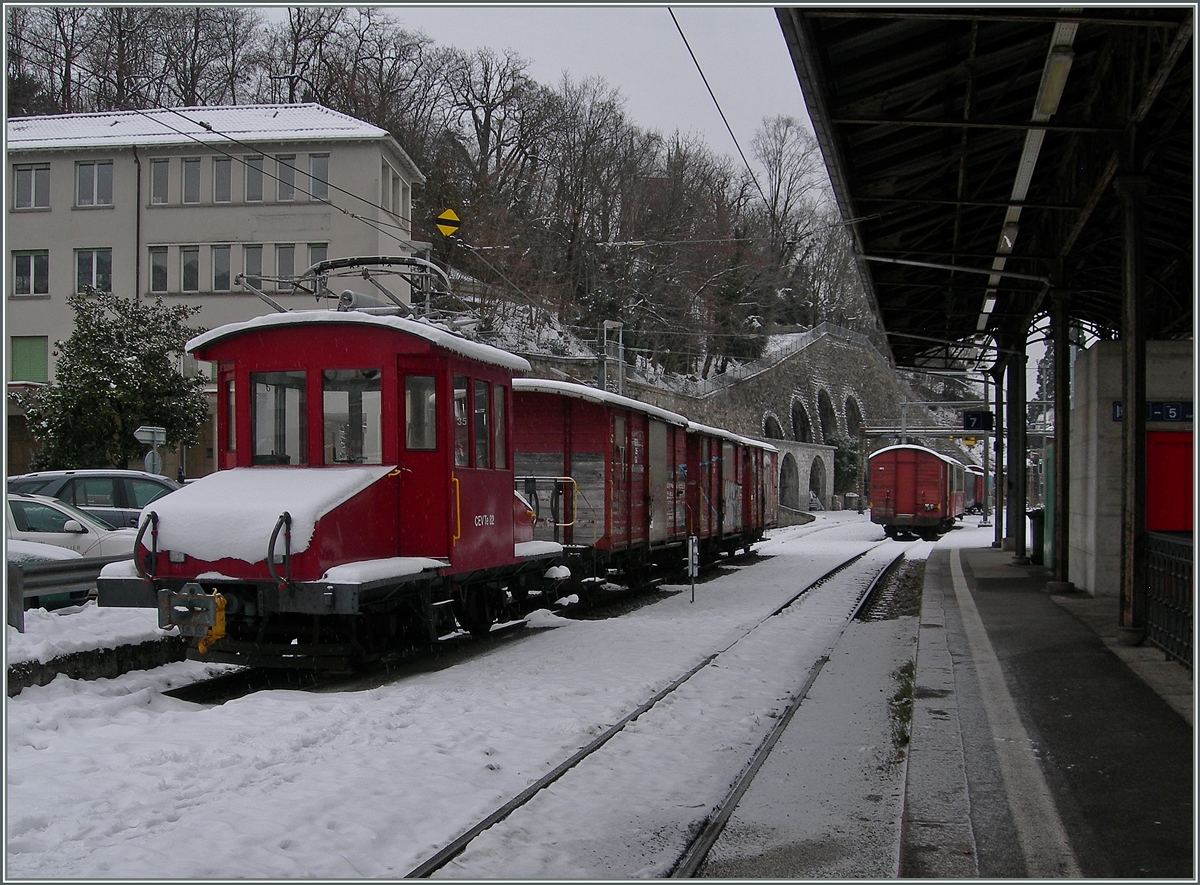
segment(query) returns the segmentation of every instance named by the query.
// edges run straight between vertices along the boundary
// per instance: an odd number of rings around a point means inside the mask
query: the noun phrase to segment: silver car
[[[7,539],[48,544],[72,550],[85,557],[102,557],[132,554],[137,532],[131,528],[114,529],[83,512],[54,498],[36,495],[9,494],[6,500]]]
[[[6,489],[11,493],[46,495],[67,503],[115,527],[137,527],[141,509],[152,501],[179,488],[180,484],[164,476],[135,470],[103,469],[80,469],[29,473],[9,478]]]

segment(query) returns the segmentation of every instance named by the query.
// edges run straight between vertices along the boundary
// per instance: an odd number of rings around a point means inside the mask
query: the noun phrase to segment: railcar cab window
[[[381,429],[381,371],[377,368],[324,370],[323,375],[324,460],[326,464],[382,464]]]
[[[489,431],[490,415],[490,396],[487,382],[476,380],[474,384],[474,405],[473,409],[474,425],[474,467],[479,468],[491,468]]]
[[[405,380],[406,449],[410,451],[432,451],[437,448],[436,419],[437,413],[436,380],[434,376],[424,376],[410,375]]]
[[[254,439],[252,464],[306,464],[305,375],[303,371],[277,372],[251,373],[250,381],[253,392],[251,424]]]
[[[506,435],[507,424],[506,417],[506,387],[498,384],[493,386],[493,413],[494,465],[498,470],[507,468]]]
[[[470,464],[469,435],[470,429],[468,407],[468,379],[464,376],[454,375],[454,460],[455,466],[464,467]]]

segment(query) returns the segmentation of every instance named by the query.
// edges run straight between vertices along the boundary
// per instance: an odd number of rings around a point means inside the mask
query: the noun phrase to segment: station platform
[[[1151,646],[1127,647],[1117,641],[1117,599],[1047,592],[1048,569],[1015,563],[1013,553],[975,544],[980,532],[949,534],[932,550],[926,566],[914,688],[914,704],[898,858],[898,876],[922,878],[1195,878],[1195,791],[1192,672]]]

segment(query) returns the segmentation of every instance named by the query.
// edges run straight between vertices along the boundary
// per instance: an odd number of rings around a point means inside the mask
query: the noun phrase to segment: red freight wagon
[[[542,379],[515,379],[513,387],[517,490],[527,498],[536,514],[535,535],[536,539],[557,540],[578,552],[593,551],[617,567],[634,567],[681,543],[686,534],[685,493],[686,419],[675,413],[588,386]]]
[[[700,540],[702,561],[712,561],[720,551],[731,553],[739,547],[748,549],[753,542],[761,539],[765,528],[774,523],[777,498],[777,450],[772,446],[720,429],[691,422],[688,428],[688,488],[689,534],[695,534]]]
[[[966,465],[966,483],[964,493],[964,504],[965,512],[972,513],[982,513],[985,505],[985,497],[986,479],[982,468],[976,465]]]
[[[538,579],[540,561],[560,554],[559,545],[514,540],[523,508],[514,507],[511,388],[514,373],[529,369],[524,359],[420,321],[354,311],[317,310],[273,314],[217,328],[189,341],[189,351],[217,368],[217,471],[146,508],[133,571],[109,570],[99,584],[102,605],[159,607],[161,624],[195,632],[193,651],[209,650],[208,660],[252,663],[283,648],[298,666],[341,666],[348,656],[382,648],[414,624],[436,638],[452,609],[463,627],[476,633],[489,630],[508,582]]]
[[[880,449],[869,457],[871,515],[872,522],[882,525],[888,537],[911,534],[934,541],[940,532],[947,531],[964,512],[965,469],[960,462],[924,447],[912,445],[899,445]]]

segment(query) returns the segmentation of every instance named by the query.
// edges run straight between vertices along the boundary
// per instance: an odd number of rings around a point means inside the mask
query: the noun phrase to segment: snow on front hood
[[[391,466],[372,467],[290,468],[239,468],[217,472],[201,478],[151,503],[142,512],[155,511],[159,517],[158,549],[178,551],[206,562],[230,557],[252,563],[264,561],[272,531],[284,510],[292,516],[291,553],[303,552],[310,544],[317,520],[389,473]],[[148,548],[151,539],[148,531],[141,542]],[[282,554],[282,538],[275,545]]]

